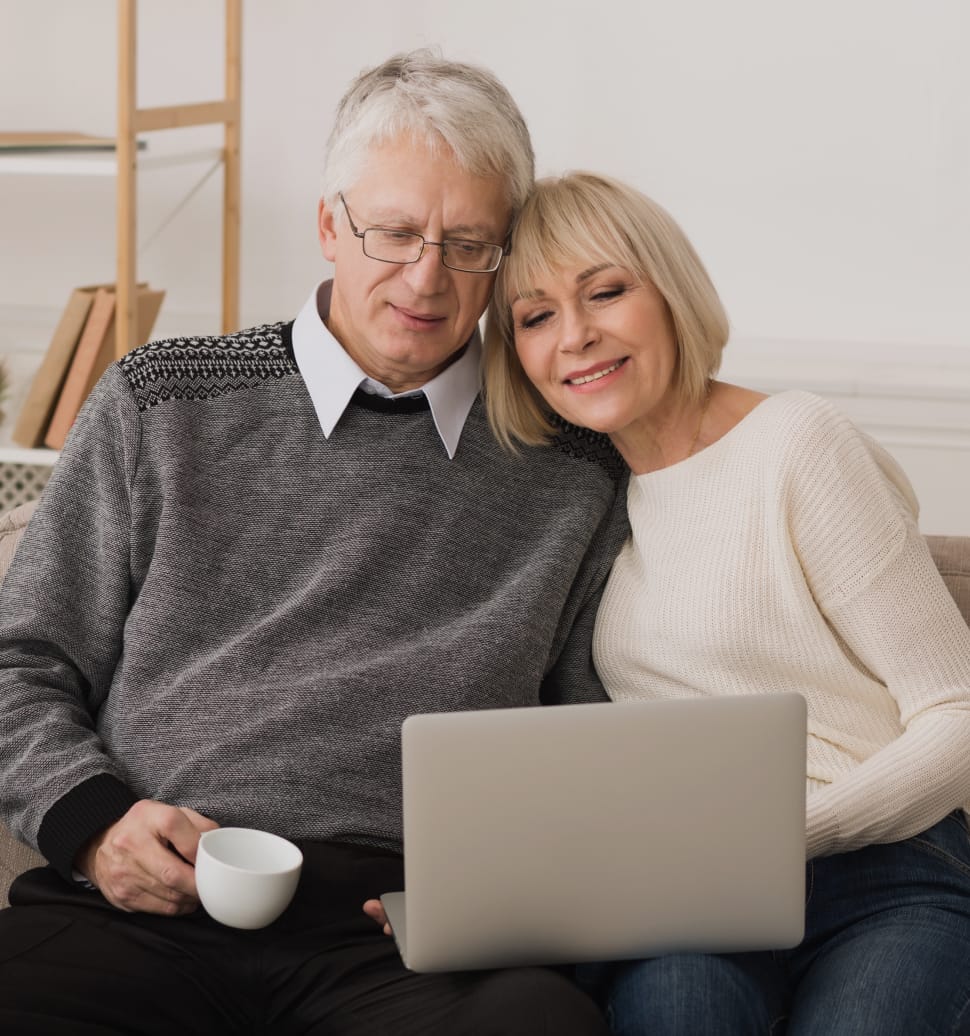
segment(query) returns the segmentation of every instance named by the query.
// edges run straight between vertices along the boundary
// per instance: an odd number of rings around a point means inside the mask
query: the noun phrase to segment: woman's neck
[[[680,463],[718,441],[750,413],[767,395],[736,385],[712,381],[705,396],[698,402],[682,406],[664,418],[649,414],[641,422],[610,435],[613,443],[635,475],[648,474]]]

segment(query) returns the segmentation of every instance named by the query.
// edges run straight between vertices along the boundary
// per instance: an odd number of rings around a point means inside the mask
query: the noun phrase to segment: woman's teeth
[[[573,379],[567,379],[568,383],[574,385],[582,385],[599,379],[613,372],[624,362],[621,360],[609,367],[589,375]]]

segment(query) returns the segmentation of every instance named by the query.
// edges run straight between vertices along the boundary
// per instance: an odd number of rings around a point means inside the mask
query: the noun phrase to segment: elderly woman
[[[601,991],[616,1033],[769,1033],[787,1017],[787,1033],[970,1033],[970,839],[964,806],[970,803],[970,632],[943,584],[919,532],[913,490],[892,458],[826,401],[800,390],[770,396],[714,379],[728,334],[728,321],[704,267],[682,231],[664,210],[629,186],[589,173],[542,181],[520,216],[489,314],[486,349],[486,394],[495,431],[508,448],[541,442],[556,434],[549,412],[609,436],[631,470],[628,499],[632,536],[617,560],[600,606],[593,649],[598,670],[613,700],[798,691],[808,705],[806,935],[794,951],[724,955],[678,954],[609,966]]]

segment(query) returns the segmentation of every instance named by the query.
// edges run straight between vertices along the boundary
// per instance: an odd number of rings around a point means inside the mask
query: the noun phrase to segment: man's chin
[[[387,373],[383,376],[373,375],[375,379],[388,387],[395,393],[412,390],[426,384],[454,362],[462,352],[462,346],[443,346],[439,349],[429,348],[426,342],[422,348],[415,348],[413,342],[409,347],[397,340],[392,343],[383,343],[379,349],[382,369]]]
[[[434,331],[427,331],[419,333],[398,333],[385,337],[379,347],[381,354],[390,361],[415,370],[439,366],[447,366],[460,352],[467,341],[467,336],[458,341],[451,329],[440,328]]]

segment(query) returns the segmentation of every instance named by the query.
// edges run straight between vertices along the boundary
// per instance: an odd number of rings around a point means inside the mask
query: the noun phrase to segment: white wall
[[[398,49],[439,42],[449,56],[487,64],[504,78],[532,127],[541,173],[586,166],[629,178],[668,207],[691,234],[722,293],[735,329],[725,370],[742,381],[818,382],[847,399],[889,382],[916,387],[927,409],[916,423],[933,424],[941,388],[949,409],[964,407],[948,469],[969,485],[970,348],[970,6],[963,0],[645,0],[459,3],[454,0],[364,0],[335,6],[316,0],[244,0],[243,195],[242,309],[245,323],[291,316],[325,268],[315,243],[314,220],[319,164],[332,107],[351,75]],[[0,128],[71,129],[110,134],[114,123],[115,0],[0,0]],[[0,313],[13,307],[58,308],[72,285],[113,277],[112,182],[0,177]],[[141,104],[205,100],[220,90],[222,0],[141,0]],[[144,254],[139,273],[169,290],[164,321],[209,331],[218,325],[218,174]],[[205,170],[191,168],[142,177],[141,226],[148,235]],[[970,530],[970,490],[950,478],[938,522]],[[0,351],[18,347],[0,325]],[[210,130],[193,130],[190,141],[214,139]],[[170,146],[156,134],[151,149]]]

